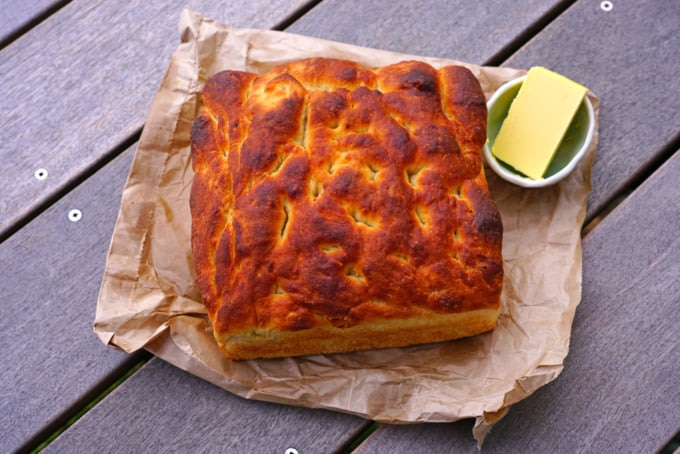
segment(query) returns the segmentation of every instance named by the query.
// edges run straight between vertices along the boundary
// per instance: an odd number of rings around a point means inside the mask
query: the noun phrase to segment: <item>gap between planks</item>
[[[66,182],[52,194],[47,197],[44,201],[33,208],[27,215],[8,227],[6,231],[0,233],[0,245],[15,233],[28,224],[43,212],[86,180],[108,164],[114,159],[126,150],[136,144],[140,138],[143,127],[139,127],[126,139],[119,143],[119,145],[111,149],[109,152],[105,153],[75,178]]]
[[[337,454],[348,454],[353,452],[368,438],[380,427],[380,424],[374,421],[369,421],[362,427],[358,433],[343,446],[334,453]]]
[[[310,1],[293,12],[287,17],[282,20],[270,29],[277,31],[283,31],[323,1],[324,0],[310,0]]]
[[[610,213],[661,167],[676,153],[680,150],[680,133],[673,137],[654,160],[649,161],[645,167],[641,168],[638,172],[631,176],[627,184],[621,190],[608,200],[598,212],[593,213],[590,217],[585,220],[581,236],[584,237],[590,232]]]
[[[0,51],[5,48],[45,20],[58,11],[73,1],[71,0],[61,0],[63,1],[58,1],[38,13],[23,24],[19,25],[17,28],[7,35],[4,39],[0,40]]]
[[[40,451],[83,416],[109,394],[151,359],[153,355],[145,350],[141,350],[131,354],[115,369],[108,376],[80,398],[77,402],[65,410],[51,422],[22,445],[16,452],[21,453],[36,453]]]
[[[546,26],[552,22],[578,0],[565,0],[555,5],[543,15],[540,19],[535,22],[509,42],[482,64],[485,66],[499,66],[508,59],[535,36],[539,34]]]

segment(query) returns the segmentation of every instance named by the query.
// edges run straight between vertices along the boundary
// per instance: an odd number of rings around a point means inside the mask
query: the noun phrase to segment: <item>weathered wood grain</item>
[[[0,52],[0,109],[2,116],[0,131],[0,163],[12,181],[6,182],[0,195],[0,237],[41,203],[66,188],[84,172],[97,164],[100,159],[141,128],[173,52],[179,43],[177,26],[181,9],[189,7],[209,17],[235,26],[268,28],[274,26],[304,4],[306,0],[262,0],[247,2],[195,0],[189,3],[177,0],[91,2],[82,0],[74,0],[60,11]],[[39,168],[47,169],[48,177],[42,181],[33,177]]]
[[[680,318],[678,299],[680,292],[680,239],[676,233],[680,220],[680,187],[676,184],[680,176],[680,152],[676,152],[665,165],[598,225],[584,240],[583,300],[576,313],[570,350],[563,373],[558,379],[515,406],[492,430],[483,447],[484,453],[532,452],[656,452],[677,432],[680,422],[680,346],[677,323]],[[397,452],[477,452],[472,436],[460,428],[470,423],[442,425],[420,425],[411,427],[383,426],[359,447],[358,453]]]
[[[154,358],[51,444],[44,452],[145,452],[286,453],[290,447],[301,453],[330,453],[342,447],[366,425],[366,421],[353,416],[322,410],[315,410],[247,400],[236,396],[172,366],[159,359]]]
[[[518,51],[505,64],[512,67],[546,66],[585,84],[601,98],[600,115],[600,142],[592,173],[593,193],[589,199],[588,218],[593,216],[659,158],[665,148],[680,137],[680,82],[678,62],[680,58],[680,35],[677,28],[680,23],[680,3],[674,0],[640,1],[629,0],[610,2],[613,6],[610,11],[603,10],[599,1],[582,1],[575,4]]]
[[[287,31],[333,40],[382,49],[418,55],[455,59],[483,65],[523,34],[552,9],[564,3],[564,0],[542,0],[471,2],[462,0],[429,2],[378,0],[367,2],[360,0],[325,0],[289,27]]]
[[[128,151],[55,204],[10,238],[0,245],[0,294],[2,298],[2,316],[0,322],[0,452],[12,452],[86,393],[126,359],[127,355],[105,347],[92,331],[98,292],[125,179],[131,163],[132,149]],[[76,208],[83,215],[78,222],[71,221],[69,215]]]
[[[677,338],[680,245],[674,232],[680,222],[679,195],[680,158],[677,152],[656,174],[590,232],[584,242],[584,297],[574,322],[572,347],[563,376],[513,408],[488,436],[484,452],[654,452],[678,429],[680,356]],[[72,183],[140,128],[177,39],[176,24],[180,9],[186,6],[234,26],[270,28],[302,4],[302,0],[212,3],[202,0],[186,3],[155,0],[151,2],[75,2],[0,52],[0,109],[0,166],[5,179],[0,197],[0,237],[42,203]],[[0,451],[13,451],[122,363],[127,356],[104,347],[91,332],[97,293],[119,197],[132,154],[128,150],[0,245],[0,290],[4,303],[0,325]],[[602,98],[600,148],[593,175],[595,189],[589,209],[591,216],[663,154],[679,136],[677,32],[680,10],[671,0],[652,2],[615,1],[610,12],[600,9],[600,2],[579,1],[505,63],[516,68],[543,64],[585,83]],[[348,415],[242,400],[155,358],[54,442],[49,451],[202,451],[283,452],[289,447],[304,452],[328,452],[341,446],[366,423]],[[328,2],[319,5],[288,30],[300,33],[406,52],[484,62],[533,25],[549,7],[538,1],[536,11],[508,1],[506,14],[519,14],[514,20],[502,20],[497,1],[492,12],[483,4],[460,2],[420,11],[408,2]],[[380,427],[357,452],[477,452],[468,421],[453,424]],[[82,210],[83,218],[74,224],[66,218],[73,207]],[[34,171],[41,166],[50,172],[46,180],[35,180]],[[462,11],[485,12],[462,21]]]
[[[20,1],[4,2],[0,11],[0,42],[1,44],[21,30],[26,28],[39,17],[64,2],[57,0],[31,0],[29,1]]]

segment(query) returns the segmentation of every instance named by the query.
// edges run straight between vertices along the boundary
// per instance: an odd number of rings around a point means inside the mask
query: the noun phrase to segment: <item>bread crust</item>
[[[221,72],[208,79],[203,91],[203,106],[192,128],[192,164],[195,175],[191,194],[192,246],[198,281],[217,341],[229,358],[241,359],[335,353],[449,340],[492,330],[498,315],[503,276],[501,218],[488,190],[480,153],[486,138],[486,103],[477,78],[463,66],[449,66],[437,70],[422,62],[408,61],[372,70],[345,60],[314,58],[275,67],[264,75],[233,71]]]

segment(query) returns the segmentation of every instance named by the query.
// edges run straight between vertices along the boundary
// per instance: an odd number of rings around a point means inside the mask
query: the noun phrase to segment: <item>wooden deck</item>
[[[462,60],[481,65],[527,68],[537,64],[549,67],[586,85],[601,99],[599,145],[591,177],[593,187],[583,231],[583,295],[573,324],[570,351],[561,376],[512,408],[485,440],[482,452],[669,452],[680,449],[680,244],[680,153],[680,4],[674,0],[619,1],[496,0],[492,2],[375,0],[319,0],[193,1],[190,5],[169,0],[92,2],[42,0],[6,8],[0,15],[0,122],[0,257],[2,308],[0,324],[0,452],[26,452],[40,447],[49,452],[216,452],[326,453],[477,452],[471,421],[406,425],[379,424],[348,414],[241,399],[144,351],[128,355],[104,346],[92,332],[98,293],[122,192],[148,111],[179,39],[177,21],[184,6],[233,27],[272,29],[405,53]],[[75,209],[82,216],[77,223],[69,219]]]

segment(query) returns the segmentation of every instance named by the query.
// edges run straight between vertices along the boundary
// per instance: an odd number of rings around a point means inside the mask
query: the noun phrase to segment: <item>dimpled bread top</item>
[[[492,330],[498,315],[503,275],[501,251],[502,227],[499,213],[489,194],[480,153],[486,138],[486,104],[479,83],[469,70],[459,65],[436,69],[422,62],[408,61],[372,70],[344,60],[314,58],[277,66],[263,75],[234,71],[222,71],[208,80],[203,90],[202,107],[192,131],[192,162],[195,175],[191,193],[192,247],[200,289],[218,342],[229,358],[237,359],[342,352],[447,340]]]

